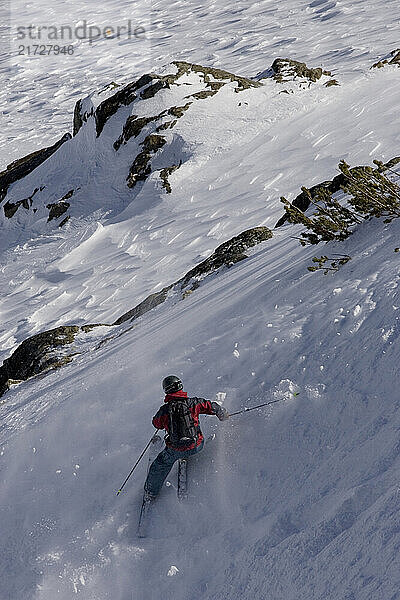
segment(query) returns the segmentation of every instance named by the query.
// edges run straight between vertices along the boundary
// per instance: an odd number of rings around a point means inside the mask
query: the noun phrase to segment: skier
[[[158,429],[165,429],[167,433],[165,439],[166,446],[155,459],[150,467],[144,488],[146,499],[150,501],[156,497],[173,465],[178,460],[196,454],[202,450],[204,445],[204,440],[199,423],[199,414],[216,415],[221,421],[229,418],[229,414],[226,409],[215,402],[196,397],[188,398],[187,393],[183,391],[183,383],[178,377],[171,375],[163,379],[162,386],[166,395],[164,403],[153,418],[152,423]]]

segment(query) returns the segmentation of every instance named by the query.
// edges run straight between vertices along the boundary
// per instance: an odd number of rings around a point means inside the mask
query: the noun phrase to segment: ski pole
[[[125,480],[116,494],[118,496],[122,491],[125,485],[131,476],[133,472],[137,466],[147,450],[156,434],[157,434],[159,430],[158,428],[151,438],[141,454]]]
[[[243,410],[238,411],[229,414],[230,417],[233,416],[257,409],[266,406],[279,402],[285,399],[286,398],[282,398],[275,400],[252,407],[243,409]],[[296,392],[292,395],[296,396],[299,395],[299,392]]]

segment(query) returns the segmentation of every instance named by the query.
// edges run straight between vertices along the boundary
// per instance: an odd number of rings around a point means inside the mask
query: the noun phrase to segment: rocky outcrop
[[[48,222],[61,216],[67,211],[70,206],[71,205],[67,202],[60,200],[60,201],[56,203],[48,204],[47,207],[49,209],[49,213]]]
[[[152,117],[139,117],[135,115],[131,115],[127,120],[123,128],[123,131],[121,135],[114,143],[114,149],[119,150],[120,146],[127,143],[132,137],[137,137],[142,131],[145,126],[153,121],[157,120],[160,115]]]
[[[118,86],[114,82],[96,94],[110,93],[96,108],[94,103],[95,93],[79,100],[75,105],[73,121],[73,136],[77,136],[86,122],[93,120],[97,137],[101,135],[105,126],[113,116],[122,108],[125,121],[121,127],[119,119],[111,129],[114,149],[117,152],[133,138],[138,138],[138,147],[132,144],[134,150],[126,180],[128,187],[134,188],[138,182],[144,182],[152,172],[152,161],[157,156],[157,171],[166,194],[173,192],[168,177],[186,158],[178,154],[174,146],[171,151],[159,152],[162,148],[172,140],[171,131],[196,102],[202,102],[212,97],[227,85],[236,93],[264,86],[262,78],[267,76],[281,82],[292,79],[303,81],[316,81],[329,73],[321,68],[310,68],[303,63],[286,58],[277,58],[266,75],[261,74],[255,78],[242,77],[222,69],[204,66],[184,61],[174,61],[170,73],[165,74],[149,73],[122,87]],[[69,132],[53,146],[33,153],[9,165],[5,171],[0,174],[0,201],[6,196],[9,185],[25,176],[58,150],[60,145],[71,138]],[[50,188],[43,200],[43,204],[50,212],[48,221],[51,222],[69,208],[65,202],[54,202]],[[161,92],[177,87],[181,90],[176,94],[163,94],[163,109],[153,114],[147,107],[154,107],[154,103],[143,104]],[[19,207],[29,208],[29,199],[13,198],[4,208],[8,218],[15,214]],[[78,145],[76,150],[82,153],[83,161],[85,149]],[[336,80],[330,79],[325,85],[337,85]],[[167,159],[158,160],[158,154]],[[109,144],[109,140],[105,139],[105,145]],[[89,135],[87,143],[91,143]]]
[[[30,209],[33,203],[33,198],[36,194],[44,189],[44,186],[39,188],[35,188],[31,196],[18,201],[14,203],[10,202],[6,202],[3,207],[5,216],[8,218],[12,218],[17,211],[20,206],[23,206],[26,210]]]
[[[258,244],[271,238],[273,234],[269,228],[265,227],[256,227],[245,231],[217,247],[211,256],[188,272],[178,283],[184,288],[192,281],[195,283],[206,275],[211,273],[223,266],[231,267],[231,266],[247,257],[245,251],[250,248]]]
[[[0,202],[4,199],[11,184],[21,179],[30,173],[40,165],[59,149],[65,142],[71,139],[71,133],[67,133],[53,145],[34,152],[11,163],[4,171],[0,173]]]
[[[65,353],[60,354],[60,349],[66,346],[71,345],[80,329],[78,326],[64,326],[35,335],[25,340],[15,351],[9,358],[5,360],[0,368],[0,396],[9,389],[11,384],[17,382],[26,380],[31,377],[48,370],[57,368],[67,363],[71,360],[71,354]]]
[[[177,72],[169,75],[145,74],[136,81],[129,84],[101,103],[96,110],[95,113],[97,136],[101,134],[104,126],[111,116],[115,114],[120,107],[129,105],[138,98],[145,100],[154,97],[161,89],[169,89],[171,85],[177,84],[180,77],[191,72],[195,72],[201,74],[206,83],[216,83],[210,81],[211,77],[220,77],[224,79],[226,84],[229,81],[237,81],[239,89],[245,89],[248,87],[257,87],[257,83],[219,69],[213,69],[180,61],[176,61],[172,63],[177,67]],[[130,118],[126,125],[127,133],[136,117]],[[150,118],[150,120],[154,120],[164,115],[163,113]],[[210,88],[214,94],[219,90]],[[75,111],[79,113],[79,107]],[[117,150],[121,144],[117,144]],[[139,123],[134,126],[134,132],[136,127]],[[221,87],[225,83],[221,83]]]
[[[74,110],[73,125],[73,136],[76,136],[83,124],[84,120],[82,114],[82,99],[81,99],[76,102]]]
[[[315,82],[319,80],[324,75],[331,76],[331,72],[323,69],[319,67],[315,68],[311,68],[302,62],[287,58],[276,58],[269,69],[257,75],[255,79],[259,81],[265,78],[271,78],[279,83],[283,83],[296,80]],[[330,80],[336,82],[329,85],[337,85],[336,80]]]
[[[61,216],[67,211],[70,206],[71,205],[67,202],[61,200],[56,203],[48,204],[47,207],[49,209],[49,213],[48,222]]]
[[[330,76],[332,74],[328,71],[325,71],[321,68],[310,68],[304,63],[287,58],[283,59],[278,58],[273,63],[271,68],[274,73],[272,77],[275,81],[282,82],[297,78],[307,79],[312,82],[319,80],[323,74]]]
[[[71,198],[74,192],[73,188],[67,192],[61,199],[54,203],[51,203],[46,206],[49,212],[48,222],[54,219],[56,219],[63,215],[67,211],[70,206],[70,203],[66,201]]]
[[[177,74],[173,76],[174,80],[171,82],[170,76],[167,76],[171,83],[175,83],[182,75],[186,74],[195,73],[199,74],[210,89],[216,93],[224,85],[229,82],[236,83],[237,85],[235,91],[239,92],[248,89],[261,86],[259,82],[243,77],[238,76],[221,69],[203,66],[182,61],[172,61],[178,70]]]
[[[104,330],[99,333],[93,330],[105,327],[110,329],[111,325],[97,324],[90,324],[82,326],[66,325],[34,335],[21,343],[9,358],[5,360],[0,368],[0,397],[14,384],[20,383],[30,378],[61,367],[71,362],[74,356],[91,350],[95,341],[95,348],[99,346],[111,337],[104,335]]]
[[[159,292],[152,294],[131,310],[124,314],[115,321],[112,325],[119,325],[127,321],[133,321],[151,310],[165,301],[170,293],[178,293],[180,299],[186,297],[187,294],[199,287],[201,281],[207,276],[213,273],[223,266],[230,267],[243,259],[247,258],[246,250],[258,244],[271,238],[273,234],[267,227],[256,227],[245,231],[222,244],[213,252],[211,256],[192,269],[183,277],[175,283],[165,287]]]
[[[25,210],[29,210],[32,206],[34,196],[39,192],[44,190],[44,186],[35,189],[30,197],[22,199],[16,202],[6,202],[3,207],[4,213],[7,218],[12,218],[15,214],[21,205]],[[49,211],[48,222],[61,216],[67,211],[70,205],[66,200],[73,196],[74,190],[70,190],[61,199],[54,203],[47,204],[46,207]],[[33,212],[36,212],[37,208],[33,208]]]
[[[169,180],[169,176],[176,170],[181,167],[182,161],[177,165],[172,165],[161,170],[160,173],[160,179],[161,177],[163,187],[165,188],[167,193],[171,193],[172,189]]]
[[[399,48],[390,52],[388,56],[374,64],[373,64],[371,68],[381,68],[385,66],[386,65],[396,65],[400,68],[400,48]]]
[[[98,95],[105,94],[103,93],[107,93],[111,90],[114,90],[120,87],[120,84],[119,84],[114,81],[112,81],[107,84],[101,89],[97,92]]]
[[[152,82],[156,76],[146,74],[136,81],[129,84],[101,103],[97,108],[95,112],[96,130],[98,137],[101,133],[108,119],[115,114],[121,106],[126,106],[132,103],[137,97],[137,91],[141,88]]]
[[[140,97],[143,99],[148,99],[154,97],[158,91],[159,91],[165,87],[163,81],[159,79],[156,83],[152,84],[147,87],[140,93]]]
[[[73,123],[73,136],[76,136],[83,124],[87,122],[90,117],[94,115],[95,109],[92,101],[90,97],[78,100],[75,106],[74,112]]]
[[[324,85],[324,87],[338,86],[340,85],[338,81],[335,79],[329,79]]]
[[[154,127],[147,129],[148,134],[141,144],[143,149],[134,158],[127,180],[128,187],[133,188],[140,181],[144,181],[151,173],[151,159],[165,144],[167,140],[157,133],[172,129],[189,108],[195,100],[202,100],[216,94],[225,85],[233,82],[237,84],[235,91],[240,91],[262,85],[253,80],[238,76],[221,69],[216,69],[181,61],[173,61],[177,72],[166,75],[151,74],[144,76],[134,83],[117,92],[113,97],[106,100],[99,107],[96,112],[97,133],[99,136],[105,123],[109,117],[117,111],[120,106],[128,104],[140,97],[145,100],[152,97],[162,89],[168,89],[174,85],[181,85],[178,79],[193,72],[198,74],[205,84],[205,90],[186,96],[189,101],[180,106],[173,106],[151,116],[144,116],[132,115],[128,117],[123,127],[122,133],[114,143],[114,149],[117,151],[132,138],[138,137],[146,127],[154,123]],[[160,178],[167,193],[171,193],[172,189],[168,181],[168,175],[181,165],[173,164],[160,168]]]
[[[136,157],[130,169],[128,177],[127,176],[128,187],[133,188],[139,181],[143,181],[150,175],[151,171],[150,161],[155,153],[166,144],[166,139],[163,137],[155,134],[151,134],[147,136],[142,144],[143,149]]]
[[[113,325],[119,325],[127,321],[133,321],[151,310],[161,304],[166,300],[169,290],[172,289],[173,285],[171,285],[164,288],[159,292],[154,293],[149,296],[135,307],[127,312],[125,313],[114,322]]]
[[[322,191],[328,192],[331,196],[343,188],[349,181],[347,177],[342,173],[340,173],[331,180],[325,181],[315,185],[305,191],[302,191],[294,200],[291,205],[299,209],[304,212],[309,208],[311,201],[318,197]],[[390,169],[400,162],[400,157],[396,157],[381,166],[381,172]],[[278,221],[275,226],[276,229],[286,223],[289,219],[289,218],[286,212]],[[356,174],[360,169],[367,169],[367,167],[357,166],[351,168],[349,171]]]
[[[76,103],[74,112],[73,135],[77,136],[86,123],[91,122],[98,138],[112,117],[121,109],[117,119],[109,126],[108,135],[104,140],[105,147],[101,151],[100,161],[110,149],[118,152],[131,141],[135,140],[129,147],[131,157],[125,172],[126,185],[133,190],[139,182],[145,182],[153,172],[159,176],[162,189],[168,194],[172,193],[170,176],[187,158],[185,151],[190,152],[190,140],[186,140],[178,133],[173,135],[174,128],[185,116],[197,102],[205,102],[227,85],[232,92],[238,93],[265,85],[262,79],[268,76],[277,82],[296,81],[301,88],[320,80],[324,86],[338,85],[337,80],[329,79],[330,73],[320,68],[310,68],[304,63],[287,58],[276,58],[268,71],[260,74],[255,78],[242,77],[225,70],[182,61],[173,61],[170,73],[164,74],[149,73],[121,88],[114,83],[101,90],[97,95],[104,93],[110,94],[95,109],[94,100],[96,96],[94,92]],[[67,134],[53,146],[31,154],[11,164],[0,176],[0,200],[4,198],[10,184],[29,173],[50,156],[66,141],[72,137]],[[60,217],[64,218],[59,226],[63,225],[68,221],[70,204],[65,197],[55,202],[50,184],[45,180],[47,191],[39,195],[42,202],[40,214],[45,206],[49,212],[48,223],[53,222]],[[9,219],[22,207],[27,210],[32,207],[32,197],[39,189],[35,189],[31,197],[21,199],[10,194],[8,203],[2,207]],[[93,144],[92,136],[80,137],[79,143],[74,141],[71,149],[75,148],[87,168],[94,168],[86,164],[85,144]],[[161,105],[151,100],[155,95],[173,88],[174,94],[163,93],[160,99],[162,106],[153,112],[154,107]],[[281,85],[280,93],[295,93],[295,86]],[[89,156],[96,153],[96,148],[87,148]],[[34,212],[40,207],[36,196]],[[101,171],[94,169],[94,178]],[[61,171],[63,166],[55,165]],[[126,150],[122,157],[125,161]],[[21,219],[25,217],[21,210]]]

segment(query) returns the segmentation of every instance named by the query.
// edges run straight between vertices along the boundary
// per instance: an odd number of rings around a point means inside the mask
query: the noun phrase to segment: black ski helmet
[[[179,391],[183,389],[183,384],[181,380],[176,376],[174,375],[170,375],[163,379],[162,385],[163,389],[166,394],[173,393]]]

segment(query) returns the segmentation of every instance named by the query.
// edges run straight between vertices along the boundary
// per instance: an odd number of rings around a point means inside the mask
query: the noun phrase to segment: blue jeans
[[[153,462],[150,467],[145,484],[145,490],[152,495],[157,496],[174,463],[179,459],[189,457],[196,454],[202,450],[204,445],[204,439],[200,445],[190,450],[180,451],[167,447],[162,450]]]

